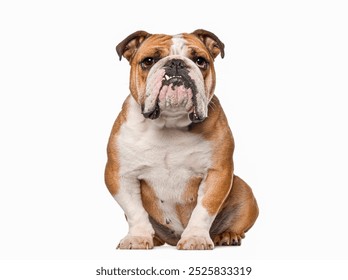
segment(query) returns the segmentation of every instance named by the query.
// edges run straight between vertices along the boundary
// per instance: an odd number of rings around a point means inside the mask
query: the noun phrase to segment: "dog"
[[[205,250],[224,245],[241,245],[241,240],[256,221],[259,212],[256,200],[250,187],[240,178],[234,174],[233,154],[234,148],[234,140],[225,115],[218,99],[214,94],[215,82],[214,60],[219,54],[224,58],[224,45],[216,35],[203,29],[177,35],[152,34],[144,31],[134,32],[117,45],[116,50],[120,60],[124,57],[130,63],[130,94],[126,99],[112,129],[107,148],[108,158],[105,171],[105,181],[109,191],[124,211],[129,227],[128,234],[119,242],[118,249],[151,249],[166,243],[182,250]]]

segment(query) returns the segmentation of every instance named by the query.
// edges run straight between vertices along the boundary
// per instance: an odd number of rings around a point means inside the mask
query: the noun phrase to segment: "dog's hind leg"
[[[232,188],[219,213],[215,219],[210,230],[211,237],[215,245],[229,245],[236,246],[241,245],[241,239],[245,238],[245,233],[252,227],[256,220],[259,212],[257,203],[251,189],[243,180],[236,176],[234,176],[233,181]]]

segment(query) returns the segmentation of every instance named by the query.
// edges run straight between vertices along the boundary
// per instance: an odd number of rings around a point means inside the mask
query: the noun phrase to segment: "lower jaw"
[[[187,116],[191,113],[188,111],[184,108],[175,108],[171,107],[161,108],[160,106],[161,110],[161,116],[168,117],[178,118],[179,117]],[[193,111],[193,110],[194,109],[190,110]]]
[[[186,128],[192,123],[189,117],[189,116],[188,112],[180,111],[175,111],[165,110],[163,111],[162,111],[159,117],[154,123],[156,125],[162,128],[164,127],[169,128]]]
[[[188,111],[184,110],[180,110],[171,108],[166,110],[161,110],[161,113],[160,118],[176,120],[182,119],[186,119],[191,123],[199,123],[205,120],[205,117],[200,117],[196,112],[193,106],[192,109]]]

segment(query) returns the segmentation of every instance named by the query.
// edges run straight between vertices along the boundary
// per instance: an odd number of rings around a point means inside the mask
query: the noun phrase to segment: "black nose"
[[[174,72],[171,74],[178,75],[180,71],[180,70],[185,68],[187,67],[184,61],[180,59],[174,59],[170,60],[165,64],[165,68],[170,72]]]

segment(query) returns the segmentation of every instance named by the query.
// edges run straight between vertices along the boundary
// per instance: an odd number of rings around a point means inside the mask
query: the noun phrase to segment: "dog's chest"
[[[154,191],[158,199],[180,203],[191,178],[204,177],[210,165],[211,155],[211,150],[209,142],[197,135],[185,130],[167,129],[160,129],[152,125],[150,119],[135,126],[131,125],[126,125],[122,127],[118,142],[120,157],[120,172],[122,176],[135,178],[139,180],[144,180]]]

